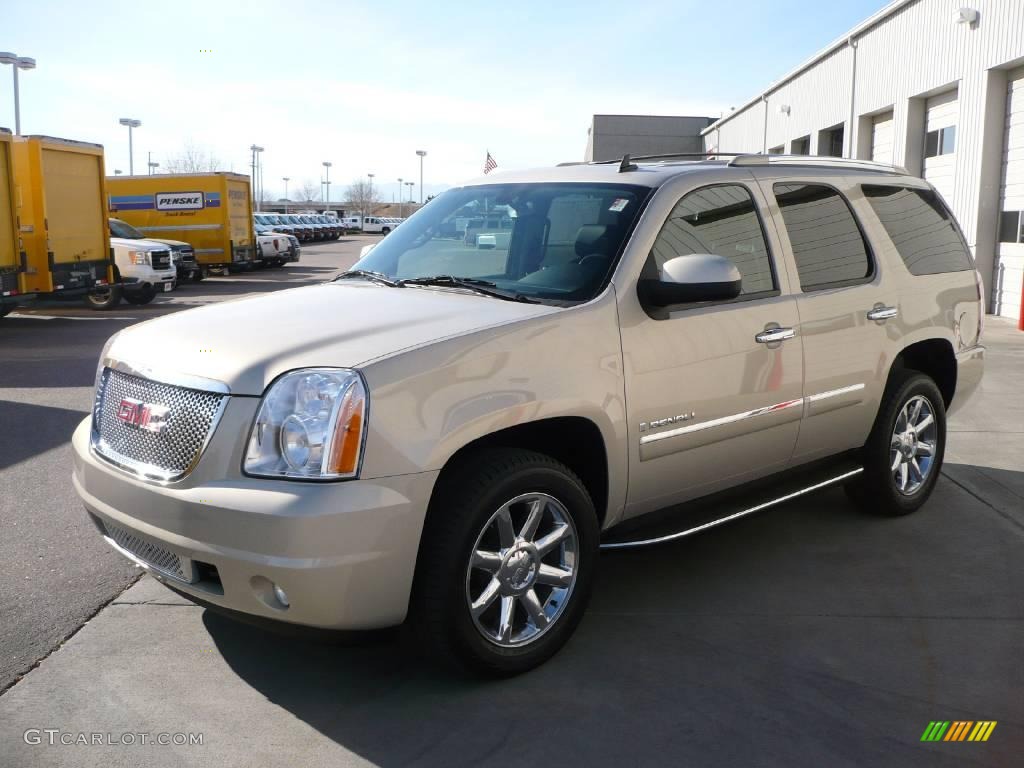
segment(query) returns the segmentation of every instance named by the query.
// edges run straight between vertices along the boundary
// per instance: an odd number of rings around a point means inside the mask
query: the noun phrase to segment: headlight
[[[352,370],[332,368],[295,370],[277,379],[265,393],[252,428],[244,463],[244,471],[250,475],[321,480],[352,478],[357,476],[361,459],[367,402],[366,390],[358,373]]]
[[[130,250],[128,253],[131,265],[144,265],[149,263],[149,257],[148,252],[140,250]]]

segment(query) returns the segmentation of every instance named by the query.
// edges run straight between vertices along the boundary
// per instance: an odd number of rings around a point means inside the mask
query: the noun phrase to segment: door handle
[[[755,336],[755,342],[765,344],[783,341],[795,337],[795,330],[792,328],[781,328],[776,328],[766,329]]]
[[[889,306],[879,306],[867,312],[867,318],[873,321],[890,319],[896,317],[898,314],[898,308]]]

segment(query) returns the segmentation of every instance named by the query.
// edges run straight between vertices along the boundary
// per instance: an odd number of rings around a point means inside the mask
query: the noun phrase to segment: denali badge
[[[695,411],[648,422],[641,422],[638,430],[642,433],[650,429],[654,429],[673,424],[685,422],[695,418]]]
[[[149,404],[129,398],[125,398],[120,401],[116,416],[118,420],[132,426],[155,433],[161,433],[168,427],[169,408],[155,404]]]

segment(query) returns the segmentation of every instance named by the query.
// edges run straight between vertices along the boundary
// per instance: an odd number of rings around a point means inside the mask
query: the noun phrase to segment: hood
[[[148,239],[132,239],[128,238],[110,237],[110,243],[112,247],[123,247],[141,251],[165,250],[169,250],[169,246],[164,242]]]
[[[191,244],[186,242],[163,238],[147,238],[148,240],[159,243],[165,244],[175,250],[194,249]]]
[[[281,373],[301,367],[357,367],[374,359],[460,334],[561,311],[554,306],[506,301],[457,290],[409,287],[395,288],[358,281],[343,281],[280,291],[262,296],[219,303],[175,313],[121,330],[108,353],[109,357],[158,374],[188,374],[217,380],[227,384],[233,394],[258,396]]]

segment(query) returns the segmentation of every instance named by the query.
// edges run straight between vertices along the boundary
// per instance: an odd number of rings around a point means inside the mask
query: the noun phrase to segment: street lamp
[[[159,167],[160,164],[158,162],[150,161],[148,162],[149,170],[149,175],[153,175],[155,169]]]
[[[400,218],[402,217],[404,208],[403,205],[402,192],[403,178],[400,177],[397,179],[398,183],[398,200],[400,211]]]
[[[413,187],[415,186],[415,182],[409,181],[404,184],[410,188],[409,194],[410,196],[410,203],[414,205],[413,192]]]
[[[19,88],[19,78],[18,73],[19,69],[29,70],[35,68],[36,64],[35,59],[27,57],[20,57],[13,53],[3,51],[0,55],[0,63],[12,65],[13,75],[13,84],[15,115],[15,135],[20,135],[20,111]]]
[[[127,126],[129,130],[129,175],[134,175],[133,166],[133,129],[141,126],[141,121],[137,119],[125,118],[121,118],[118,123],[123,126]]]
[[[288,214],[288,182],[290,181],[290,177],[281,177],[285,185],[284,192],[284,199],[285,213]]]
[[[424,150],[417,150],[416,153],[420,159],[420,204],[423,205],[423,159],[428,153]]]
[[[326,196],[325,194],[326,210],[330,211],[330,198],[329,189],[330,185],[329,174],[330,167],[332,167],[332,163],[328,161],[324,161],[322,164],[325,169],[325,176]]]
[[[263,147],[253,144],[250,148],[252,155],[252,179],[254,207],[260,212],[260,201],[262,196],[260,186],[260,169],[258,157],[264,150]]]
[[[372,197],[373,191],[373,180],[376,174],[372,173],[367,173],[369,184],[366,194],[364,197],[364,202],[368,201]],[[365,208],[360,214],[365,218]]]

